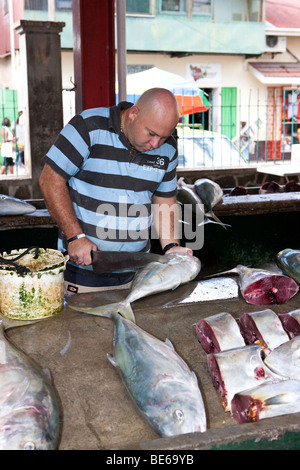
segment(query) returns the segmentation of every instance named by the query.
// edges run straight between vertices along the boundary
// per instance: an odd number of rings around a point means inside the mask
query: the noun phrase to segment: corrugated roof
[[[288,63],[274,62],[276,63],[270,62],[250,62],[249,64],[266,77],[300,77],[300,63]]]
[[[266,0],[266,21],[270,23],[279,28],[300,28],[300,0]]]
[[[250,72],[262,83],[272,85],[281,85],[279,86],[288,85],[300,85],[300,63],[266,62],[249,62],[248,64]]]

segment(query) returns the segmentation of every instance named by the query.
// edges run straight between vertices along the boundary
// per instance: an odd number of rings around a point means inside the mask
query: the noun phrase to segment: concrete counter
[[[50,370],[61,405],[61,436],[59,450],[133,449],[211,449],[229,446],[239,448],[299,448],[300,428],[300,414],[284,416],[241,425],[236,424],[230,414],[225,412],[218,398],[207,369],[206,355],[198,341],[195,330],[195,325],[201,318],[227,311],[237,318],[246,312],[251,312],[267,308],[247,304],[241,296],[220,300],[181,303],[194,291],[198,281],[195,280],[172,291],[154,295],[132,303],[137,325],[162,340],[169,338],[177,352],[196,373],[206,406],[208,425],[207,432],[161,439],[140,416],[129,396],[117,371],[107,359],[106,354],[113,352],[113,324],[109,319],[86,315],[74,311],[66,304],[64,311],[51,318],[29,326],[19,327],[7,331],[8,337],[43,368]],[[101,305],[121,300],[127,291],[111,291],[100,294],[80,294],[70,300],[80,305]],[[300,297],[299,293],[285,305],[271,307],[277,313],[287,312],[299,307]]]

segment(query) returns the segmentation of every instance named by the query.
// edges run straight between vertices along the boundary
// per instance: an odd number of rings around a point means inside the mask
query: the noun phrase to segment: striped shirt
[[[148,251],[150,247],[149,232],[152,220],[151,213],[152,196],[169,197],[176,195],[177,178],[176,180],[177,149],[175,140],[172,136],[161,146],[148,152],[138,152],[130,153],[130,146],[121,130],[120,121],[120,111],[132,107],[131,103],[121,102],[117,107],[88,109],[75,116],[63,129],[43,160],[55,171],[66,179],[76,215],[86,236],[101,250],[130,251]],[[60,232],[58,246],[62,251],[67,248],[65,235]]]

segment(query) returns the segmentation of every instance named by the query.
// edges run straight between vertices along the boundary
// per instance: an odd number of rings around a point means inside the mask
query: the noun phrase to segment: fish
[[[31,204],[26,202],[26,201],[16,198],[1,194],[0,197],[0,216],[19,215],[31,214],[32,213],[36,211],[36,208]]]
[[[282,380],[282,378],[270,370],[264,363],[262,359],[262,349],[260,345],[256,344],[247,346],[209,354],[207,356],[207,361],[208,367],[212,380],[214,386],[225,411],[231,411],[231,402],[235,394],[239,392],[255,386],[258,384],[262,384],[268,381],[274,381]]]
[[[198,225],[210,223],[214,223],[222,225],[225,229],[227,224],[223,224],[214,214],[212,216],[211,212],[205,212],[205,207],[204,203],[200,198],[196,192],[194,185],[186,184],[183,177],[178,179],[177,186],[177,200],[180,204],[184,205],[190,205],[193,214],[196,215],[198,221],[200,221]],[[208,217],[211,217],[215,220],[212,220]]]
[[[226,350],[245,346],[245,342],[239,328],[238,324],[231,314],[224,312],[199,320],[196,326],[196,333],[200,343],[204,350],[207,354],[220,352]]]
[[[252,344],[258,341],[264,348],[266,354],[281,344],[285,342],[289,341],[289,337],[284,329],[280,320],[276,313],[270,309],[265,309],[257,312],[245,313],[240,317],[239,322],[240,329],[247,344]]]
[[[5,331],[15,324],[6,324],[1,318],[0,325],[0,440],[0,450],[55,450],[58,444],[59,434],[59,410],[57,398],[49,377],[32,359],[20,350],[6,337]]]
[[[241,196],[248,195],[248,191],[246,187],[242,186],[237,186],[231,190],[229,194],[229,196]]]
[[[259,194],[278,193],[282,192],[282,188],[277,182],[271,181],[273,182],[266,182],[263,184],[262,185],[259,190]]]
[[[292,339],[296,336],[300,336],[300,309],[297,309],[292,311],[278,315],[280,320],[282,323],[283,327],[289,336],[290,339]]]
[[[284,380],[275,383],[269,382],[238,393],[233,398],[231,404],[231,413],[233,418],[237,423],[256,422],[262,419],[267,418],[300,412],[300,403],[299,399],[300,393],[300,382],[295,380]]]
[[[287,275],[296,281],[300,286],[300,250],[287,248],[277,253],[276,258],[276,262],[280,269]]]
[[[124,318],[119,313],[99,313],[89,308],[80,308],[70,307],[92,315],[103,315],[111,319],[114,323],[113,356],[107,355],[108,359],[117,370],[131,398],[142,416],[148,423],[161,437],[165,437],[194,432],[206,432],[206,413],[201,392],[200,391],[196,375],[176,352],[172,344],[168,339],[164,342],[150,334],[131,321]]]
[[[153,262],[149,263],[143,268],[137,272],[133,280],[130,291],[127,297],[120,302],[105,305],[93,308],[94,312],[119,312],[123,317],[135,322],[134,314],[131,305],[131,303],[141,298],[168,290],[174,290],[180,285],[188,282],[194,279],[200,271],[201,267],[201,263],[198,258],[190,255],[179,253],[173,253],[164,255],[168,259],[168,263]],[[73,298],[68,302],[75,302]]]
[[[291,379],[300,380],[300,336],[298,336],[280,345],[276,348],[271,351],[269,355],[264,359],[265,364],[275,373],[281,375],[286,378]]]
[[[195,191],[204,205],[206,217],[210,217],[211,218],[221,225],[226,229],[226,227],[216,215],[214,214],[213,209],[215,206],[223,200],[223,191],[219,185],[215,182],[206,178],[202,178],[195,181],[194,184]]]
[[[291,180],[287,182],[284,187],[285,188],[285,192],[299,192],[300,190],[300,184],[297,182],[293,180]]]
[[[209,277],[226,274],[239,274],[239,285],[241,294],[247,303],[257,305],[284,304],[298,292],[299,288],[296,282],[291,278],[282,274],[264,269],[251,268],[241,265],[237,265],[236,267],[230,270],[208,276]]]

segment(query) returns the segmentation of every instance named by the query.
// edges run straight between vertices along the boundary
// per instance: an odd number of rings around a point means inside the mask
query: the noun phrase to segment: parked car
[[[178,132],[178,141],[177,139],[179,160],[178,166],[191,168],[196,167],[234,167],[245,166],[248,162],[230,140],[227,136],[211,131],[194,131],[190,129],[185,130],[180,129]]]

